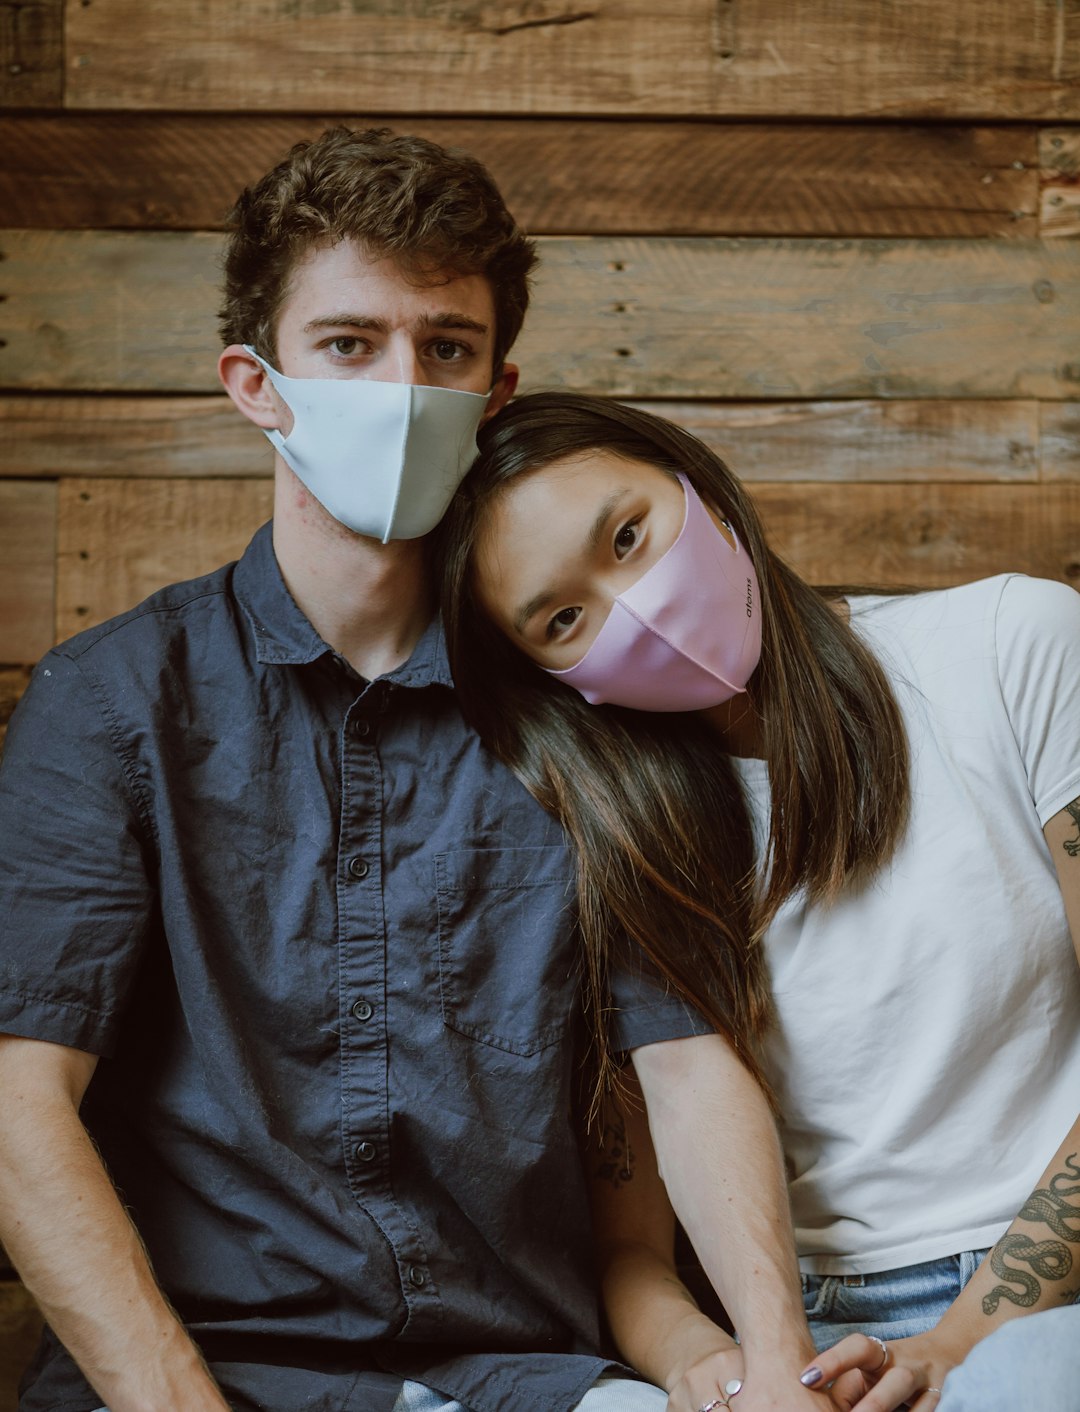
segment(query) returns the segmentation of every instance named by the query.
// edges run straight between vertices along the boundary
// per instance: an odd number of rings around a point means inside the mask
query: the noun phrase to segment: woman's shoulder
[[[1062,630],[1074,634],[1080,627],[1080,593],[1064,582],[1011,572],[939,589],[894,593],[884,591],[851,597],[852,619],[883,622],[935,624],[942,629],[953,628],[969,632],[979,620],[991,625],[1000,636],[1002,630],[1037,636]]]

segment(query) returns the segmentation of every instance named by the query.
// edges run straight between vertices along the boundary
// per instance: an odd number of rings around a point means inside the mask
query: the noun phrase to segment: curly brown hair
[[[249,344],[270,362],[276,362],[276,324],[296,261],[312,246],[354,239],[375,259],[391,257],[417,278],[482,274],[491,282],[496,312],[494,371],[498,372],[521,327],[529,299],[528,277],[537,260],[535,247],[512,218],[488,170],[469,154],[384,128],[359,130],[338,126],[293,147],[281,163],[241,193],[230,215],[224,255],[224,297],[218,320],[223,342]]]

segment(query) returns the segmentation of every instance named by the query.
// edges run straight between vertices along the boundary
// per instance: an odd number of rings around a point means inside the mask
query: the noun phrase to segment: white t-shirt
[[[1080,595],[1062,584],[1013,575],[909,597],[853,598],[851,623],[888,672],[909,732],[914,804],[909,828],[891,864],[832,906],[807,909],[797,897],[783,909],[765,939],[780,1021],[766,1056],[777,1089],[800,1261],[806,1273],[874,1273],[992,1244],[1011,1222],[1080,1111],[1080,972],[1042,825],[1080,794]],[[759,836],[768,810],[768,780],[763,761],[738,761]]]

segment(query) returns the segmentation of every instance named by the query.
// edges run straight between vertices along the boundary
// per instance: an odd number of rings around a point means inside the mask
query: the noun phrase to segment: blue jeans
[[[802,1275],[804,1306],[816,1348],[821,1351],[852,1332],[864,1332],[887,1341],[915,1335],[934,1327],[974,1274],[986,1251],[980,1250],[876,1274],[841,1276]]]

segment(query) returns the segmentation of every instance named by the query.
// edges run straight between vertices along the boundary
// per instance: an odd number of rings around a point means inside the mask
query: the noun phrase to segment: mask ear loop
[[[260,366],[269,378],[274,389],[291,412],[293,409],[278,384],[277,380],[280,375],[250,345],[241,345],[244,349]],[[260,428],[277,451],[284,455],[285,445],[287,439],[278,428]]]

